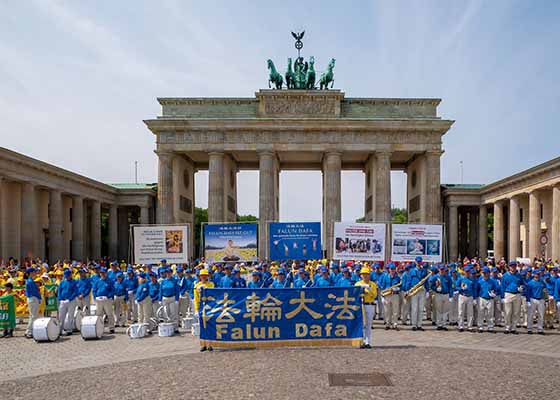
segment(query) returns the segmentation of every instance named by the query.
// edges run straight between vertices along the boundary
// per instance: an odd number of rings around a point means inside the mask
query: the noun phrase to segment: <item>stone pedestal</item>
[[[324,239],[323,248],[326,249],[328,258],[332,258],[332,253],[334,237],[334,223],[341,220],[341,153],[337,152],[329,152],[324,154],[323,165],[323,223]]]
[[[72,258],[75,260],[83,260],[85,255],[84,248],[84,217],[83,198],[80,196],[74,196],[72,199]]]

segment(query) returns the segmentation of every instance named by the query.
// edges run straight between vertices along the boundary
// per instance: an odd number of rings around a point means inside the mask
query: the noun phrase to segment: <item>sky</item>
[[[267,87],[266,59],[272,58],[283,70],[286,58],[295,54],[291,32],[305,30],[303,56],[315,56],[317,70],[323,69],[330,58],[336,58],[335,87],[344,91],[347,97],[440,97],[439,116],[457,121],[443,139],[441,183],[461,183],[460,161],[463,162],[463,183],[489,183],[558,156],[560,138],[557,117],[560,110],[560,52],[560,2],[556,1],[363,1],[130,1],[20,1],[0,0],[0,145],[103,182],[134,182],[134,161],[138,161],[139,182],[157,182],[155,138],[142,122],[162,113],[156,97],[251,97],[258,89]],[[321,172],[289,171],[280,175],[280,217],[284,222],[321,220]],[[354,220],[364,213],[364,178],[362,172],[342,172],[342,220]],[[258,215],[258,171],[241,171],[238,176],[238,213]],[[405,173],[392,173],[392,205],[405,207]],[[196,206],[207,207],[207,172],[196,174]]]

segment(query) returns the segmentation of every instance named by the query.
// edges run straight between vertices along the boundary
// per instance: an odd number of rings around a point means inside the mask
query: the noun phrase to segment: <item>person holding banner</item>
[[[326,266],[321,266],[320,269],[320,275],[316,277],[314,283],[313,287],[319,287],[317,288],[326,287],[330,287],[334,286],[332,281],[331,281],[329,272]]]
[[[78,286],[72,275],[72,271],[69,269],[65,269],[63,273],[64,278],[61,282],[58,288],[58,302],[59,306],[58,311],[58,318],[60,326],[60,334],[62,335],[65,331],[64,327],[67,326],[66,335],[71,335],[74,328],[74,314],[76,306],[76,302],[75,300],[78,295]]]
[[[204,288],[214,288],[214,283],[209,280],[209,275],[208,270],[202,269],[199,273],[199,277],[200,281],[195,284],[194,291],[194,308],[196,313],[199,313],[201,304],[201,293]],[[209,351],[213,350],[212,346],[207,346],[205,342],[201,340],[201,345],[200,352]]]
[[[371,333],[375,308],[374,304],[377,297],[377,287],[375,283],[370,280],[370,269],[365,267],[360,270],[361,281],[356,282],[355,286],[359,286],[363,288],[362,300],[364,321],[363,322],[363,343],[360,348],[371,349],[372,335]]]
[[[233,283],[233,288],[246,288],[247,284],[246,280],[241,277],[241,270],[237,266],[233,268],[233,273],[234,279],[233,277],[234,282]]]
[[[1,308],[1,310],[6,317],[1,319],[0,318],[0,323],[4,325],[3,330],[2,338],[14,337],[13,333],[15,328],[15,309],[13,291],[13,285],[10,281],[4,284],[5,292],[1,297],[3,297],[2,302],[7,305]]]
[[[286,274],[285,270],[281,268],[282,269],[279,269],[277,273],[277,277],[273,280],[273,282],[271,286],[272,289],[289,288],[290,286],[288,281],[286,278]]]
[[[26,282],[25,291],[25,295],[27,298],[27,302],[29,310],[29,319],[27,328],[25,332],[25,338],[33,338],[32,331],[33,327],[33,323],[39,316],[39,306],[41,302],[42,298],[37,285],[35,281],[35,277],[38,270],[32,267],[31,267],[26,270],[28,276]]]

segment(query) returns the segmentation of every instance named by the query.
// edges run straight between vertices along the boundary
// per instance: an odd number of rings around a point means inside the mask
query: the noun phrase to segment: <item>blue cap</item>
[[[262,266],[260,265],[258,265],[254,268],[257,270],[262,270]]]
[[[67,277],[71,276],[72,272],[70,269],[65,269],[63,273],[63,276],[66,277]]]
[[[320,272],[323,273],[329,272],[328,271],[328,269],[324,266],[323,266],[320,268]]]
[[[418,263],[423,261],[421,260],[423,260],[421,256],[417,256],[415,259],[415,261]]]
[[[134,270],[132,268],[128,268],[127,271],[127,273],[134,273]]]
[[[27,274],[28,273],[32,273],[36,271],[36,269],[32,267],[30,267],[26,269]]]
[[[187,273],[192,273],[192,269],[190,268],[186,268],[185,271]]]
[[[396,269],[396,265],[393,263],[389,263],[388,267],[391,271],[392,270]]]
[[[287,274],[286,273],[284,269],[279,269],[277,272],[278,275],[282,274],[283,275]]]
[[[150,278],[151,277],[156,277],[156,276],[155,272],[151,271],[149,273]]]
[[[88,272],[87,268],[82,268],[78,271],[81,273],[86,273]]]
[[[544,278],[550,278],[551,276],[552,275],[548,272],[545,272],[544,274]]]
[[[167,263],[167,260],[166,259],[162,259],[161,262],[163,264]]]
[[[240,269],[238,267],[234,267],[232,272],[235,273],[240,273]]]
[[[350,272],[348,268],[347,267],[343,267],[341,270],[342,273],[348,273]]]
[[[253,271],[252,274],[254,276],[260,276],[261,275],[260,272],[256,271]]]
[[[100,270],[101,273],[106,273],[107,271],[108,270],[104,267],[101,267]]]
[[[515,261],[510,261],[508,264],[508,266],[517,266],[517,262]]]
[[[176,272],[183,272],[183,268],[181,266],[177,266],[176,268]]]
[[[229,264],[227,264],[223,267],[226,269],[232,269],[232,266]]]
[[[93,267],[93,269],[98,269],[101,267],[97,264],[94,264]]]
[[[146,274],[145,272],[141,272],[139,275],[139,277],[144,279],[146,278]]]
[[[411,269],[411,265],[407,263],[405,266],[406,271],[407,270],[410,270]]]
[[[498,272],[498,271],[497,267],[492,267],[491,270],[492,273],[497,272]]]
[[[552,269],[552,271],[557,272],[559,270],[557,266],[554,266]]]
[[[116,275],[117,278],[124,278],[124,274],[123,276],[122,272],[118,272]]]
[[[490,268],[488,266],[484,266],[482,270],[483,273],[490,273]]]

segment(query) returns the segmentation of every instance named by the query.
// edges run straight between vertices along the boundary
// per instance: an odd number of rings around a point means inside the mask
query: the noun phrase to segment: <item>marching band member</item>
[[[177,284],[179,293],[178,306],[178,314],[184,317],[189,310],[191,305],[189,290],[194,286],[192,282],[189,278],[185,276],[183,268],[179,265],[176,269],[176,273],[175,277]]]
[[[437,330],[447,331],[446,322],[446,314],[448,314],[448,309],[453,297],[452,290],[452,280],[448,273],[447,267],[443,264],[440,264],[437,275],[433,275],[430,280],[430,287],[434,294],[435,322],[437,326]]]
[[[120,271],[115,275],[116,279],[114,282],[114,303],[115,325],[116,327],[125,326],[126,320],[126,312],[123,310],[128,301],[128,292],[127,287],[124,281],[124,275]]]
[[[164,278],[160,284],[160,299],[167,315],[171,322],[178,323],[177,310],[177,303],[179,299],[179,288],[176,280],[172,277],[172,273],[171,268],[167,267],[164,273]],[[176,325],[175,331],[178,332],[178,325]]]
[[[111,333],[115,333],[115,321],[113,311],[113,299],[114,293],[113,282],[107,276],[107,271],[105,267],[101,267],[99,271],[100,276],[93,286],[93,293],[96,303],[96,315],[102,317],[107,316],[110,332]]]
[[[401,290],[399,294],[400,296],[401,305],[400,309],[401,321],[403,325],[408,325],[408,321],[410,317],[410,300],[404,295],[411,288],[410,283],[410,274],[411,264],[406,263],[404,267],[404,271],[401,276]]]
[[[28,276],[26,281],[25,292],[27,299],[28,306],[29,310],[29,320],[27,328],[25,332],[25,338],[32,338],[33,321],[38,318],[39,306],[41,302],[42,298],[36,283],[34,279],[36,275],[37,270],[32,267],[26,269]]]
[[[392,328],[398,330],[399,300],[400,287],[396,286],[400,284],[401,280],[396,273],[396,267],[394,263],[389,263],[388,268],[388,272],[383,273],[378,279],[378,285],[380,293],[390,288],[390,293],[385,296],[381,296],[381,300],[384,304],[383,310],[384,312],[384,317],[385,329],[388,330]]]
[[[501,300],[502,296],[502,278],[498,273],[498,269],[495,267],[491,267],[490,272],[491,270],[491,277],[494,281],[496,286],[496,295],[493,300],[494,304],[494,321],[495,325],[499,326],[503,323],[502,310],[503,309]]]
[[[135,275],[134,270],[129,266],[127,270],[127,275],[124,280],[125,288],[126,286],[128,300],[127,304],[126,319],[132,323],[137,322],[138,320],[138,305],[135,298],[137,289],[139,285],[138,279]]]
[[[465,275],[459,278],[458,283],[457,281],[459,294],[458,303],[458,329],[460,333],[464,331],[465,316],[467,319],[467,328],[469,332],[473,332],[474,317],[473,308],[476,304],[475,300],[477,297],[477,283],[474,279],[472,265],[468,264],[464,269]]]
[[[258,288],[262,288],[264,283],[261,279],[261,273],[257,271],[253,271],[251,275],[252,279],[248,284],[248,288],[254,289]]]
[[[208,280],[209,274],[206,269],[202,269],[199,274],[200,281],[195,285],[194,290],[194,308],[196,313],[198,313],[200,309],[201,303],[201,292],[203,288],[214,288],[214,283]],[[200,351],[203,352],[207,350],[211,351],[213,350],[212,346],[207,346],[205,342],[201,340],[201,346]]]
[[[58,317],[60,325],[60,334],[63,334],[66,320],[68,320],[69,331],[66,331],[66,335],[71,335],[74,327],[74,313],[76,306],[76,302],[75,300],[78,295],[78,288],[77,281],[73,279],[71,269],[65,269],[63,273],[64,278],[61,282],[58,288]]]
[[[313,287],[332,287],[333,285],[330,279],[329,271],[328,271],[327,267],[321,265],[320,270],[320,275],[316,277],[315,281],[314,282]]]
[[[538,317],[537,324],[537,333],[543,335],[544,335],[543,327],[544,321],[545,301],[543,297],[543,291],[546,287],[545,283],[540,278],[541,270],[536,269],[533,274],[533,278],[526,286],[526,292],[528,311],[528,316],[527,333],[532,335],[533,321],[533,317],[536,312]]]
[[[152,302],[149,291],[149,285],[147,281],[147,277],[145,273],[141,272],[138,279],[138,286],[135,292],[135,302],[138,307],[138,322],[141,323],[150,324],[150,320],[152,316],[153,309],[152,308]]]
[[[273,281],[271,288],[276,289],[289,287],[289,283],[286,278],[286,273],[284,269],[279,269],[277,272],[277,276]]]
[[[360,347],[370,349],[372,340],[371,335],[372,326],[375,309],[374,303],[377,296],[377,287],[375,283],[371,281],[369,269],[364,267],[360,270],[361,280],[356,282],[355,286],[359,286],[363,288],[362,302],[364,309],[363,343]]]
[[[347,267],[343,267],[341,270],[341,275],[336,284],[337,287],[350,287],[354,285],[354,284],[351,279],[350,271]]]
[[[410,298],[411,314],[412,331],[420,330],[418,331],[424,331],[422,324],[422,318],[424,309],[425,295],[425,288],[423,287],[415,294]],[[415,260],[415,264],[409,272],[410,276],[409,285],[409,290],[418,284],[423,279],[426,277],[427,273],[426,269],[422,266],[422,257],[417,256]]]
[[[508,263],[509,271],[504,274],[502,278],[502,296],[504,303],[505,329],[504,333],[509,334],[510,333],[517,334],[517,323],[519,319],[520,310],[522,301],[520,292],[524,290],[522,277],[520,275],[517,271],[517,264],[514,260]]]
[[[79,271],[80,278],[77,281],[78,295],[76,301],[76,305],[85,315],[89,315],[90,309],[90,297],[92,289],[92,285],[91,280],[87,275],[88,271],[86,268],[81,268]]]
[[[160,285],[157,279],[156,273],[152,271],[148,272],[149,280],[148,284],[149,288],[149,293],[151,298],[152,304],[152,314],[157,316],[157,312],[161,304],[160,301]],[[161,267],[158,271],[160,274],[163,273],[163,269],[161,269],[166,267]]]
[[[490,275],[490,269],[487,265],[482,268],[482,275],[478,281],[479,294],[478,305],[479,312],[478,313],[478,328],[479,332],[483,332],[484,328],[484,320],[486,320],[488,332],[493,333],[494,331],[494,309],[495,299],[499,294],[499,290],[495,281]]]
[[[234,282],[232,287],[235,288],[246,288],[247,284],[246,280],[241,277],[241,271],[237,266],[233,268],[233,273],[234,279],[233,277]]]
[[[118,268],[118,264],[116,261],[112,261],[110,264],[110,268],[107,273],[107,277],[112,281],[115,282],[117,278],[117,274],[120,272]]]
[[[217,287],[224,288],[232,288],[234,280],[233,282],[232,272],[232,267],[230,264],[226,264],[223,270],[223,275],[218,284]]]

